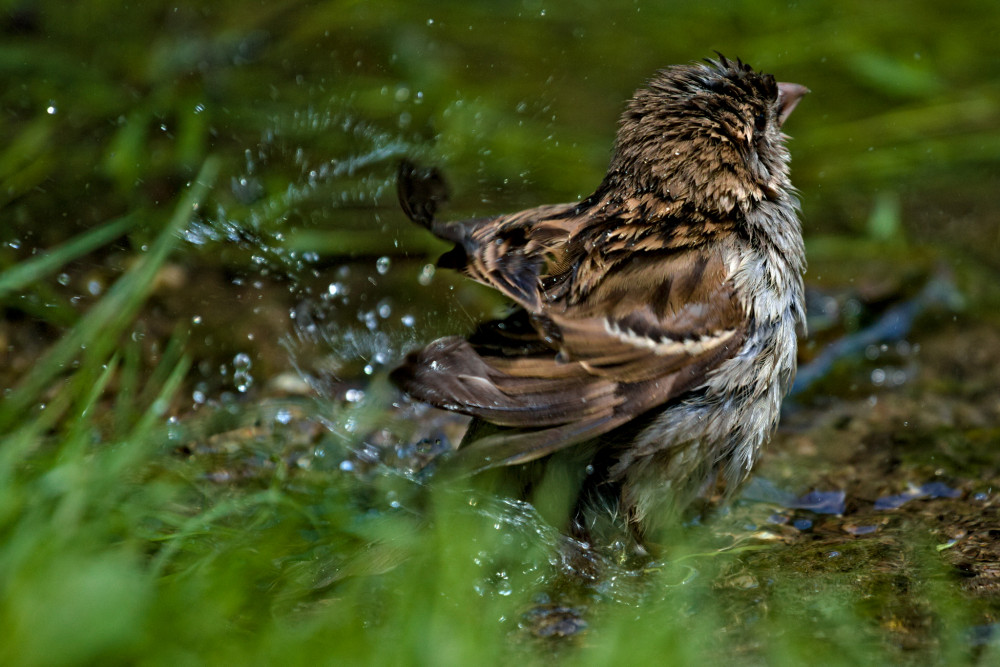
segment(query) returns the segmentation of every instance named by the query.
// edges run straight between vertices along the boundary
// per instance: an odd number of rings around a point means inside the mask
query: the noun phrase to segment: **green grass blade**
[[[106,244],[125,233],[135,225],[137,218],[132,213],[81,234],[41,255],[20,263],[0,274],[0,301],[11,293],[24,288],[52,273],[74,259]]]
[[[213,183],[218,171],[217,160],[209,158],[176,209],[171,219],[144,257],[123,275],[108,291],[105,297],[99,302],[57,343],[49,349],[0,406],[0,432],[21,418],[54,378],[68,368],[71,361],[84,351],[83,366],[104,361],[117,344],[119,337],[132,320],[152,288],[154,278],[179,239],[178,232],[189,222],[192,211],[196,209]]]

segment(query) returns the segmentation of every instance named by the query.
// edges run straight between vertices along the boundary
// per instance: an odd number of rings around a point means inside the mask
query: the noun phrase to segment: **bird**
[[[464,475],[533,465],[565,453],[583,472],[579,498],[596,495],[641,536],[663,528],[722,478],[727,495],[746,480],[778,423],[781,404],[796,372],[797,336],[806,329],[803,278],[806,265],[797,194],[788,174],[790,157],[782,127],[807,90],[719,54],[717,58],[669,67],[658,72],[624,105],[607,174],[591,195],[576,203],[544,205],[514,213],[456,221],[438,220],[438,210],[448,201],[448,186],[438,170],[403,161],[397,173],[397,191],[404,214],[453,246],[437,262],[501,293],[512,303],[508,316],[480,324],[470,336],[445,336],[409,353],[389,377],[411,398],[474,417],[470,430],[445,466]]]

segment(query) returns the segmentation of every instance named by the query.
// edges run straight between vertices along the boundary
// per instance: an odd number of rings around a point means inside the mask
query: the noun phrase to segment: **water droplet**
[[[426,286],[430,284],[435,274],[435,266],[432,264],[425,264],[418,277],[418,283],[423,286]]]
[[[233,380],[235,388],[241,393],[245,393],[253,384],[253,378],[250,373],[252,362],[250,356],[245,353],[238,353],[233,360]]]
[[[376,268],[377,272],[381,275],[385,275],[390,269],[391,261],[388,256],[383,256],[377,259]]]
[[[412,315],[404,315],[401,319],[402,324],[407,327],[412,327],[415,323],[415,319]]]
[[[378,320],[375,311],[359,311],[358,316],[358,320],[364,323],[366,327],[369,331],[376,331],[378,327]]]
[[[46,109],[46,113],[50,115],[55,115],[58,110],[56,105],[54,101],[50,101]]]
[[[57,277],[57,281],[60,285],[65,286],[69,285],[70,280],[70,276],[66,273],[60,273]]]

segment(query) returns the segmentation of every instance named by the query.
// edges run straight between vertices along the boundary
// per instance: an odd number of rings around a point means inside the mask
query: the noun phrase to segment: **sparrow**
[[[643,532],[677,514],[722,476],[728,493],[747,478],[778,423],[781,402],[796,374],[797,332],[805,327],[803,276],[806,264],[797,197],[789,177],[789,154],[781,127],[807,90],[720,55],[715,59],[663,69],[632,96],[622,114],[608,172],[593,194],[577,203],[545,205],[515,213],[451,222],[437,220],[437,210],[449,197],[440,173],[403,162],[396,185],[404,214],[455,247],[439,258],[440,267],[455,269],[505,295],[514,305],[508,317],[482,324],[469,337],[447,336],[409,354],[390,378],[414,399],[475,417],[469,432],[448,464],[466,473],[525,464],[574,449],[589,481]]]

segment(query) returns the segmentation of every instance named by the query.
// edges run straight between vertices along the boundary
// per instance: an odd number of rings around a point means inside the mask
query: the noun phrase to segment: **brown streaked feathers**
[[[632,98],[624,112],[609,172],[595,193],[580,203],[541,206],[514,214],[445,223],[434,218],[448,191],[438,173],[403,163],[398,174],[399,199],[407,216],[455,245],[439,262],[505,294],[517,307],[507,319],[485,323],[468,339],[447,336],[410,355],[391,377],[412,397],[507,428],[462,446],[453,463],[466,471],[527,462],[601,435],[655,409],[676,411],[699,408],[688,397],[711,391],[712,378],[738,372],[759,351],[778,352],[784,365],[787,351],[765,345],[774,336],[785,346],[785,328],[770,314],[775,308],[794,320],[801,319],[801,244],[780,125],[805,90],[724,59],[664,70]],[[671,448],[671,436],[719,441],[705,444],[704,457],[722,459],[736,447],[724,433],[693,435],[664,420],[653,449],[658,457]],[[749,401],[769,391],[735,375],[706,406],[723,404],[728,389]],[[769,277],[774,258],[796,276],[787,282]],[[652,455],[635,450],[639,467],[647,465]]]
[[[457,235],[455,222],[445,231],[434,225],[433,232],[459,243],[467,264],[461,267],[468,276],[497,289],[524,308],[516,333],[535,345],[531,355],[495,342],[510,337],[511,319],[485,324],[470,341],[452,337],[437,341],[409,358],[392,377],[415,398],[504,426],[553,429],[500,436],[461,450],[460,457],[476,457],[471,469],[527,461],[608,431],[691,388],[720,361],[738,351],[741,340],[742,310],[725,278],[722,256],[693,252],[695,244],[678,242],[637,249],[633,239],[655,231],[640,228],[664,223],[662,219],[630,219],[636,233],[599,239],[610,251],[594,253],[597,244],[586,231],[607,219],[591,209],[575,205],[542,207],[510,216],[472,221]],[[490,450],[509,440],[524,450],[517,456],[491,456]],[[408,164],[399,173],[414,173]],[[625,251],[613,252],[615,243]]]

